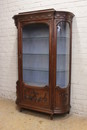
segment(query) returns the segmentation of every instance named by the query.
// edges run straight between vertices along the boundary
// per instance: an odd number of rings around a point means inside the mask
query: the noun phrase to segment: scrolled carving
[[[47,93],[48,92],[43,92],[45,93],[41,95],[40,92],[37,91],[33,89],[28,89],[30,90],[26,89],[24,91],[24,99],[38,103],[43,102],[43,103],[48,101],[47,98],[48,100]]]
[[[46,13],[48,14],[43,15],[45,14],[39,14],[35,15],[37,14],[33,15],[25,16],[27,18],[33,20],[37,19],[41,19],[44,18],[42,19],[51,18],[54,16],[50,13]]]
[[[26,21],[37,20],[48,19],[53,18],[53,13],[48,13],[44,14],[26,14],[25,16],[23,15],[19,15],[19,18],[18,15],[16,15],[12,18],[15,19],[15,25],[18,26],[18,21],[22,22]]]
[[[67,105],[68,95],[67,93],[59,93],[59,95],[63,105]]]
[[[70,13],[60,12],[62,13],[57,12],[55,16],[56,23],[58,24],[58,22],[63,21],[67,21],[71,23],[72,22],[72,18],[74,15]]]

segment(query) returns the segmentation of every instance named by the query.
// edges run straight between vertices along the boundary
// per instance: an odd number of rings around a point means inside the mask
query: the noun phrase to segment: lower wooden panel
[[[56,88],[55,93],[55,110],[56,114],[58,110],[59,113],[63,113],[67,111],[68,111],[69,107],[69,89],[67,88],[63,89],[59,88]]]
[[[61,114],[69,112],[70,108],[69,95],[69,87],[63,89],[61,88],[56,87],[55,90],[55,104],[54,109],[51,109],[51,103],[50,96],[49,91],[50,93],[50,87],[46,86],[46,87],[39,88],[41,87],[30,86],[25,84],[22,85],[22,93],[23,91],[21,98],[19,98],[19,82],[17,82],[17,102],[16,102],[20,108],[24,108],[37,111],[48,113],[52,115],[55,114]]]
[[[23,89],[23,104],[26,104],[28,106],[34,106],[34,108],[37,107],[43,107],[41,108],[45,107],[43,108],[49,108],[50,104],[49,106],[49,88],[47,87],[48,88],[43,87],[45,88],[41,88],[37,87],[39,88],[35,87],[28,87],[24,86]]]

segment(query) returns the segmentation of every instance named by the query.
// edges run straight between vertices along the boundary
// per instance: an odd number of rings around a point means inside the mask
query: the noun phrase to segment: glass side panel
[[[57,27],[57,57],[56,61],[57,59],[56,76],[56,86],[58,86],[62,88],[68,87],[67,86],[69,82],[69,58],[70,48],[69,50],[70,46],[70,30],[69,23],[67,22],[60,22]]]
[[[32,86],[37,86],[42,87],[49,84],[49,26],[45,24],[39,24],[41,23],[37,24],[39,23],[35,24],[31,24],[24,26],[22,32],[23,36],[22,41],[23,51],[22,49],[23,57],[23,81],[28,84]]]

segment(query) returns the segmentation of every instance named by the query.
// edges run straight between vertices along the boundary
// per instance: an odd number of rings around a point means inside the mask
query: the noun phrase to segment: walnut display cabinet
[[[54,114],[58,114],[69,113],[70,109],[70,95],[71,73],[71,52],[72,30],[72,19],[74,15],[72,13],[63,11],[57,11],[53,9],[49,9],[47,10],[36,11],[30,12],[20,13],[16,15],[13,17],[18,30],[18,71],[17,92],[17,98],[16,102],[20,109],[24,108],[50,114],[52,119]]]

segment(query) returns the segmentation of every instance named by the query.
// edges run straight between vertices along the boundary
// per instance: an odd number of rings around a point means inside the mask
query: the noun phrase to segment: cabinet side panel
[[[64,113],[68,112],[70,108],[69,103],[69,88],[65,89],[62,89],[58,88],[60,89],[56,88],[55,99],[56,97],[55,104],[55,109],[61,111],[58,113]]]

